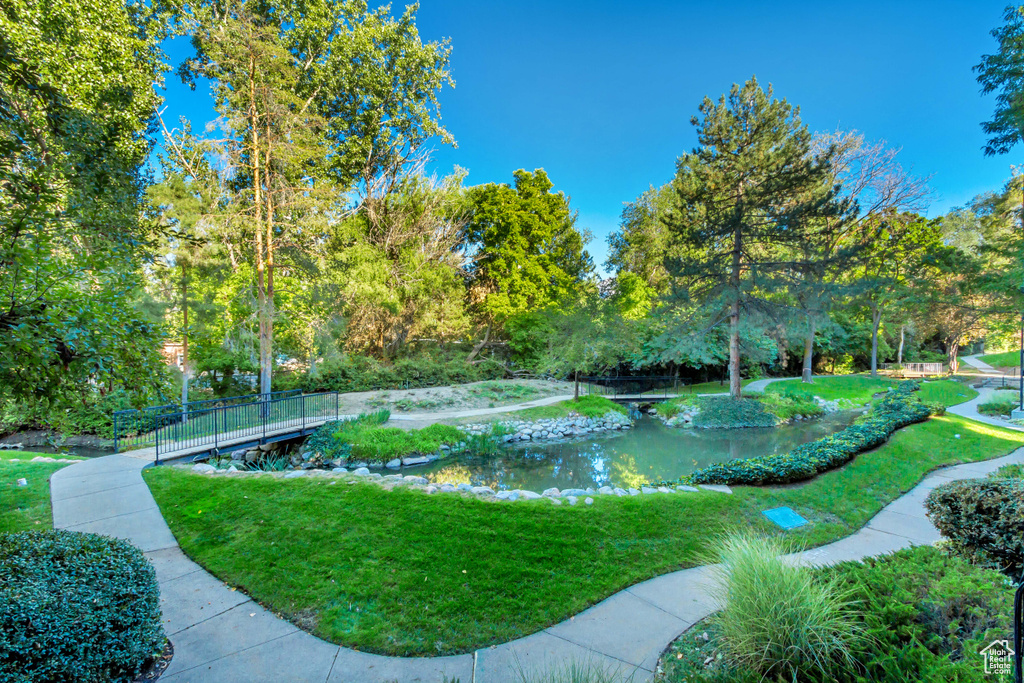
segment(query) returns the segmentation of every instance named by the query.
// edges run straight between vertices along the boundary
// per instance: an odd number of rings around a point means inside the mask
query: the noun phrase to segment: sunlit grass
[[[806,384],[797,379],[774,382],[768,385],[764,391],[776,393],[797,393],[820,397],[826,400],[846,399],[855,403],[862,404],[869,402],[875,394],[882,392],[896,385],[899,381],[881,377],[873,378],[867,375],[855,375],[853,376],[814,376],[812,384]]]
[[[744,528],[768,534],[782,534],[761,515],[762,510],[787,504],[811,523],[785,534],[797,544],[820,545],[851,533],[936,466],[998,457],[1024,445],[1024,434],[948,415],[902,429],[885,445],[807,483],[776,488],[735,487],[733,496],[710,492],[621,498],[596,496],[593,506],[555,506],[546,500],[508,504],[401,489],[388,492],[370,484],[321,479],[211,478],[169,468],[148,469],[143,473],[183,549],[215,574],[329,641],[372,651],[402,655],[465,652],[532,633],[565,619],[621,589],[659,574],[701,563],[719,532]]]
[[[68,465],[68,463],[32,463],[28,461],[37,456],[79,459],[74,457],[19,451],[0,451],[0,533],[34,530],[43,530],[52,528],[52,519],[49,480],[53,473]],[[24,486],[19,485],[18,480],[24,478],[28,483]]]

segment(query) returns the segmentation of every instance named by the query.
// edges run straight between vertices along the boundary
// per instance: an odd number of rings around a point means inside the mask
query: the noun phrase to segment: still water
[[[609,486],[637,487],[651,481],[675,479],[707,465],[736,459],[788,452],[797,445],[829,435],[850,425],[861,411],[841,411],[818,419],[772,428],[740,429],[686,429],[666,427],[660,420],[644,415],[635,424],[633,430],[592,435],[581,439],[506,445],[501,455],[484,457],[456,455],[423,467],[410,468],[406,473],[420,475],[435,483],[486,485],[495,489],[525,489],[539,492],[552,486],[561,489]]]

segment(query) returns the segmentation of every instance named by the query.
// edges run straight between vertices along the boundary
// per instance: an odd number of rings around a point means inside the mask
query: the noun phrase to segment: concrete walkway
[[[146,462],[117,454],[72,465],[55,473],[50,481],[55,528],[101,533],[125,539],[140,547],[154,564],[160,585],[164,627],[175,648],[174,658],[161,680],[167,683],[293,682],[370,683],[458,680],[462,683],[498,683],[517,679],[516,672],[542,670],[574,660],[608,667],[637,683],[650,680],[659,657],[666,646],[690,626],[720,607],[709,595],[714,569],[704,566],[670,573],[627,588],[568,620],[521,639],[456,657],[406,658],[371,655],[324,642],[267,611],[240,592],[225,585],[182,554],[141,475]],[[909,492],[886,507],[861,530],[835,543],[794,555],[789,559],[820,565],[885,553],[909,546],[934,543],[940,536],[925,516],[923,502],[929,491],[945,481],[985,476],[1005,464],[1024,463],[1024,449],[988,462],[955,466],[933,472]]]
[[[947,412],[954,414],[976,421],[1017,431],[1024,431],[1024,426],[1014,424],[1006,420],[980,414],[976,408],[979,404],[991,401],[995,398],[1006,397],[1016,401],[1018,397],[1017,391],[1001,391],[990,388],[982,388],[977,390],[979,395],[970,401],[947,408]]]
[[[981,371],[986,372],[998,373],[997,369],[980,359],[979,355],[972,355],[970,356],[961,356],[959,359],[968,365]]]

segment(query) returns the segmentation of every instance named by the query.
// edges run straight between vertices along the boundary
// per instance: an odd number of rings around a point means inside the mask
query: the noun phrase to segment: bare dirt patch
[[[340,395],[340,410],[344,413],[360,413],[386,408],[396,415],[430,413],[449,413],[459,411],[492,408],[529,402],[533,400],[573,393],[573,383],[560,381],[519,379],[515,380],[491,380],[460,385],[417,389],[355,392]]]

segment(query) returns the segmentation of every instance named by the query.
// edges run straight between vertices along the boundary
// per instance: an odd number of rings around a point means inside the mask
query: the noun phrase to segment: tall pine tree
[[[741,393],[741,325],[745,316],[777,310],[786,273],[792,272],[795,262],[803,258],[800,247],[821,224],[823,217],[842,215],[848,208],[836,199],[836,191],[828,183],[832,152],[812,154],[812,137],[792,104],[774,98],[770,85],[766,93],[754,77],[715,102],[706,97],[700,107],[701,116],[691,119],[697,130],[699,147],[679,158],[674,182],[676,204],[665,219],[680,252],[688,255],[671,263],[676,289],[701,305],[710,324],[702,332],[707,332],[728,319],[730,394],[737,399]]]

